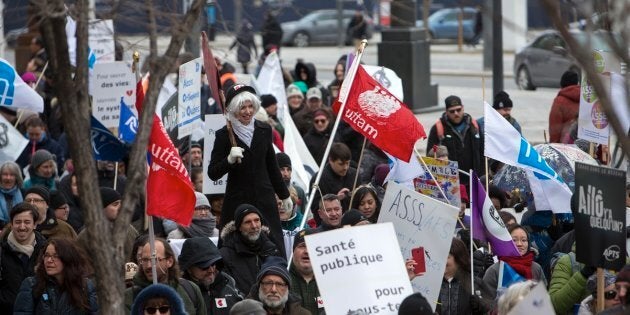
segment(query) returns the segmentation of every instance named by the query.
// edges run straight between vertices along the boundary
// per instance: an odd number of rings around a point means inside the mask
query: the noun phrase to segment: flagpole
[[[357,169],[354,180],[353,186],[351,192],[350,203],[349,203],[351,208],[354,197],[354,191],[356,187],[360,171],[360,168],[362,163],[363,155],[367,139],[368,138],[364,137],[363,142],[358,163],[357,165]]]
[[[319,171],[311,188],[310,195],[304,211],[304,215],[300,224],[300,229],[303,229],[307,219],[313,200],[318,189],[318,185],[322,175],[333,141],[343,114],[345,107],[349,90],[352,86],[363,52],[367,44],[367,40],[363,39],[357,50],[358,54],[349,70],[347,83],[348,90],[344,92],[343,88],[347,81],[342,82],[342,89],[340,89],[340,94],[339,99],[341,99],[341,103],[332,131],[319,167]],[[341,94],[345,92],[345,96]]]
[[[474,195],[472,189],[473,185],[473,181],[472,176],[469,176],[469,187],[471,187],[470,191],[471,191],[469,198],[470,199],[471,209],[470,222],[469,220],[470,228],[470,244],[469,249],[470,247],[471,278],[471,293],[473,294],[475,293],[474,286],[474,270],[473,247],[473,243],[474,245],[473,236],[473,219],[474,217],[472,208]],[[472,173],[472,170],[469,171]]]
[[[113,189],[116,190],[117,188],[118,171],[119,162],[117,160],[115,163],[115,171],[114,176]]]
[[[35,84],[35,88],[32,89],[36,91],[37,91],[37,87],[39,84],[41,80],[48,65],[48,62],[46,62]],[[18,116],[15,123],[14,122],[14,127],[18,128],[17,127],[24,113],[24,109],[20,109],[19,112]]]

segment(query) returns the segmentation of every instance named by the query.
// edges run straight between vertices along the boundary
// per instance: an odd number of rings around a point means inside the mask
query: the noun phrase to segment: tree
[[[49,66],[53,73],[54,83],[61,106],[64,125],[66,129],[70,151],[74,164],[81,196],[81,206],[84,210],[85,226],[88,242],[99,250],[94,251],[93,261],[98,262],[94,266],[101,314],[124,314],[123,298],[124,288],[123,267],[126,257],[123,257],[123,243],[131,220],[133,209],[143,197],[146,177],[146,151],[159,91],[169,70],[175,62],[184,40],[201,11],[204,0],[195,0],[187,13],[179,22],[173,24],[171,42],[163,55],[151,60],[150,67],[151,79],[143,104],[136,140],[131,150],[128,168],[129,174],[127,185],[119,215],[113,225],[104,218],[90,138],[84,135],[90,134],[90,102],[88,92],[88,47],[87,42],[88,0],[77,0],[75,6],[70,9],[65,6],[63,0],[34,0],[33,4],[41,18],[40,29],[46,43],[49,60]],[[69,57],[65,29],[67,14],[73,15],[77,22],[77,57],[76,68],[72,68]]]

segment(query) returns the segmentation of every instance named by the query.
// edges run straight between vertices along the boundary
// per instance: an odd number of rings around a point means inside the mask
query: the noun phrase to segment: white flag
[[[523,137],[519,133],[510,123],[486,102],[484,102],[485,109],[484,113],[485,121],[485,156],[497,160],[509,165],[520,167],[526,170],[534,198],[535,205],[537,210],[551,210],[556,213],[570,213],[570,200],[572,193],[564,181]]]
[[[33,89],[24,82],[13,67],[13,66],[0,57],[0,106],[10,107],[16,110],[20,108],[42,113],[44,108],[43,98]]]
[[[1,115],[0,116],[0,162],[11,161],[15,161],[19,156],[27,145],[28,144],[28,140]]]

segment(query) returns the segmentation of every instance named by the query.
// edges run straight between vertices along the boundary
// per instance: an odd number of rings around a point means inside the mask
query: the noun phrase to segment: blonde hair
[[[498,301],[498,315],[507,315],[509,311],[525,297],[536,286],[537,282],[531,280],[527,280],[527,281],[514,284],[509,287],[500,297]]]

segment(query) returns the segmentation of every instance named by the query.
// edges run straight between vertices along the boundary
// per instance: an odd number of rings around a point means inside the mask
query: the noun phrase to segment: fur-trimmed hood
[[[231,234],[236,234],[234,233],[239,231],[236,227],[234,219],[233,221],[228,222],[222,229],[220,235],[221,240],[225,241]],[[261,230],[261,232],[267,235],[269,235],[270,231],[268,227],[264,225],[262,225]]]

